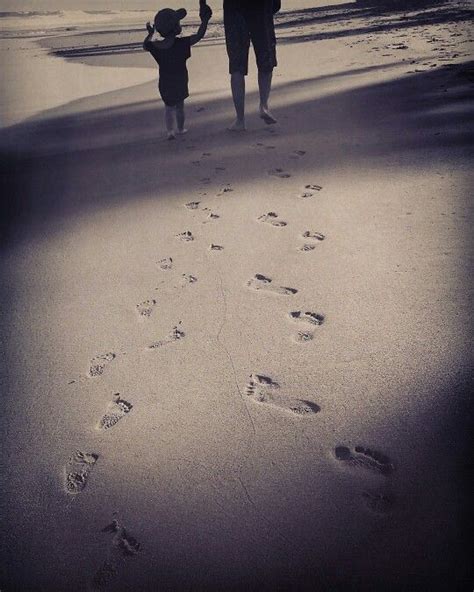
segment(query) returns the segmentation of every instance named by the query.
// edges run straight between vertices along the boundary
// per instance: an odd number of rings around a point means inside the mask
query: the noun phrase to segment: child
[[[186,63],[191,54],[190,47],[200,41],[205,35],[208,23],[212,15],[212,11],[208,5],[201,2],[201,8],[200,12],[201,24],[197,32],[189,37],[178,37],[182,30],[180,22],[187,14],[185,9],[174,10],[169,8],[161,10],[156,14],[153,27],[148,21],[146,25],[148,32],[143,44],[144,50],[149,51],[159,65],[159,92],[165,104],[165,121],[168,140],[175,139],[175,120],[177,125],[177,134],[183,134],[187,131],[184,127],[185,120],[184,101],[189,95],[188,86],[188,74]],[[151,41],[155,30],[162,36],[164,40]]]

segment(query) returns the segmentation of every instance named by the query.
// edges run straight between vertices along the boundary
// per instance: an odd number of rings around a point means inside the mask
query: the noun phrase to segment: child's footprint
[[[106,431],[118,423],[124,416],[130,412],[133,407],[130,403],[123,399],[122,400],[117,392],[114,396],[113,401],[108,404],[106,411],[98,423],[98,429]]]
[[[191,274],[183,273],[181,277],[182,285],[191,284],[195,283],[198,281],[196,277]]]
[[[101,376],[104,372],[105,368],[110,362],[114,360],[116,356],[115,353],[108,352],[106,353],[97,355],[90,361],[89,372],[89,377],[94,377]]]
[[[64,484],[66,492],[74,495],[79,493],[86,487],[90,473],[99,457],[98,454],[92,453],[86,453],[78,450],[70,458],[65,468],[65,482]]]
[[[202,223],[205,224],[214,221],[220,218],[221,217],[217,214],[212,212],[210,212],[207,217],[207,219]]]
[[[161,270],[167,271],[168,270],[172,269],[173,263],[173,259],[171,258],[164,258],[159,261],[158,264]]]
[[[360,446],[356,446],[352,452],[347,446],[337,446],[335,449],[335,453],[336,459],[349,465],[362,467],[384,475],[388,475],[394,470],[394,466],[388,457],[376,451]]]
[[[274,212],[269,212],[266,214],[261,215],[257,219],[258,221],[263,223],[267,223],[275,227],[283,227],[287,225],[287,222],[286,222],[282,220],[278,220],[278,214]]]
[[[216,244],[212,243],[209,247],[210,250],[215,251],[221,251],[225,248],[223,246]]]
[[[308,191],[321,191],[323,187],[316,184],[308,184],[304,186],[304,189]]]
[[[143,302],[137,305],[136,304],[136,309],[140,317],[146,318],[150,317],[156,305],[156,300],[152,299],[144,301]]]
[[[217,196],[221,196],[227,193],[233,192],[233,189],[231,185],[229,184],[224,185],[221,189],[217,194]]]
[[[173,343],[182,339],[185,337],[185,333],[178,328],[176,325],[169,334],[164,339],[154,342],[148,346],[148,349],[157,349],[171,343]]]
[[[290,178],[291,176],[292,175],[280,168],[276,168],[269,171],[268,172],[269,175],[278,177],[279,178]]]
[[[189,242],[194,240],[194,237],[190,231],[186,231],[176,235],[176,239],[177,238],[185,242]]]
[[[300,150],[296,150],[292,152],[290,156],[291,159],[298,159],[306,154],[306,151]]]
[[[195,210],[199,208],[200,202],[198,201],[194,201],[192,202],[186,203],[185,206],[186,208],[191,210]]]
[[[261,274],[257,274],[247,282],[247,286],[251,289],[258,291],[266,291],[286,295],[291,295],[296,294],[299,290],[292,288],[272,285],[272,279]]]

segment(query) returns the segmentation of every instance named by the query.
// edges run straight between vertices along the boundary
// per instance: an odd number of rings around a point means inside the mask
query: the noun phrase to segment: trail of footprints
[[[252,373],[244,389],[244,397],[252,404],[287,414],[291,417],[312,418],[321,411],[320,405],[309,399],[294,397],[283,392],[278,382],[263,374]],[[92,590],[105,590],[118,573],[120,563],[118,558],[136,555],[140,550],[140,545],[115,518],[102,532],[113,535],[107,559],[100,565],[93,578]],[[359,445],[352,449],[343,445],[335,446],[333,457],[337,464],[346,469],[361,469],[386,478],[394,472],[394,465],[384,454]],[[64,488],[66,493],[72,496],[82,493],[87,487],[100,456],[97,452],[77,450],[71,455],[64,468]],[[288,311],[288,320],[299,327],[293,338],[298,344],[313,341],[316,333],[325,322],[325,316],[319,312],[303,310]],[[108,432],[123,420],[134,409],[132,404],[116,392],[105,408],[96,425],[97,432]],[[298,294],[297,288],[284,286],[265,275],[257,273],[245,283],[248,290],[258,293],[265,293],[288,297]],[[368,509],[376,514],[386,515],[393,509],[394,499],[388,489],[375,489],[369,488],[362,491],[361,496]],[[87,377],[97,379],[109,371],[109,367],[116,359],[117,355],[113,352],[105,352],[94,356],[90,361]],[[166,335],[148,344],[148,351],[157,351],[177,343],[186,336],[179,323]],[[299,237],[304,243],[297,248],[303,252],[311,252],[327,237],[319,231],[306,230]],[[183,206],[195,215],[201,212],[207,216],[201,223],[219,221],[220,215],[203,206],[201,201],[186,202]],[[150,298],[136,304],[135,308],[139,318],[150,322],[157,305],[157,300]],[[259,215],[256,222],[276,228],[285,228],[289,224],[273,211]],[[172,256],[157,260],[157,267],[162,272],[174,274],[175,264]],[[312,198],[323,189],[320,185],[306,184],[299,198],[306,199]],[[181,273],[179,280],[181,287],[198,282],[196,276],[189,273]],[[185,230],[175,235],[180,242],[190,243],[196,240],[191,230]],[[289,179],[292,175],[280,167],[268,171],[269,175],[282,179]],[[235,189],[227,183],[214,196],[221,197],[231,193]],[[207,249],[212,252],[222,252],[225,246],[211,241]],[[296,150],[290,154],[290,159],[297,159],[305,156],[305,151]],[[257,143],[255,147],[273,151],[274,146]],[[210,184],[211,178],[201,178],[201,183]],[[201,159],[208,159],[212,154],[202,153]],[[214,171],[225,171],[224,167],[217,166]],[[202,164],[200,159],[192,164]]]

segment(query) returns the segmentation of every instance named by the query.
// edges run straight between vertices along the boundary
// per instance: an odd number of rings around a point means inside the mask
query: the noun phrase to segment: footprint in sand
[[[307,191],[306,191],[300,194],[300,196],[301,198],[306,199],[314,197],[314,193]]]
[[[321,191],[323,187],[316,184],[308,184],[304,186],[304,190],[309,191]]]
[[[116,393],[112,401],[108,405],[106,410],[99,422],[97,428],[104,431],[109,429],[116,425],[124,416],[130,412],[133,407],[130,403],[123,399],[121,399],[119,393]]]
[[[346,464],[365,468],[384,475],[387,475],[394,471],[394,466],[388,457],[381,453],[361,446],[356,446],[352,452],[347,446],[337,446],[334,451],[336,459]]]
[[[367,507],[372,511],[378,514],[385,515],[389,513],[392,509],[394,505],[394,499],[392,495],[388,494],[378,491],[372,491],[368,490],[361,493]]]
[[[176,325],[169,334],[164,339],[154,342],[148,346],[148,349],[157,349],[166,345],[173,343],[182,339],[185,337],[185,333],[178,328]]]
[[[101,376],[104,372],[107,365],[116,358],[116,353],[108,352],[106,353],[97,355],[90,361],[89,372],[89,377],[94,377]]]
[[[217,214],[212,212],[210,212],[207,217],[207,219],[202,223],[205,224],[214,221],[220,218],[221,217]]]
[[[201,202],[197,201],[193,201],[193,202],[186,203],[185,206],[187,209],[194,210],[198,209]]]
[[[150,318],[151,315],[157,303],[155,299],[152,299],[144,301],[143,302],[137,305],[136,304],[136,309],[139,316],[143,318]]]
[[[173,265],[173,259],[171,258],[164,258],[159,261],[158,264],[161,270],[168,271],[166,270],[171,270]]]
[[[315,242],[316,243],[324,240],[325,236],[318,232],[310,231],[306,231],[302,234],[302,238],[312,241],[314,241],[310,243],[306,243],[297,249],[303,252],[307,252],[315,250],[316,246]]]
[[[257,274],[247,282],[247,285],[250,289],[258,291],[265,291],[285,295],[291,295],[295,294],[299,291],[293,288],[278,286],[274,286],[272,279],[261,274]]]
[[[294,337],[294,340],[298,343],[305,343],[310,341],[314,339],[314,334],[308,331],[298,331]]]
[[[274,212],[268,212],[267,214],[263,214],[256,219],[260,222],[269,224],[275,227],[283,227],[287,225],[287,222],[278,219],[278,214]]]
[[[303,238],[308,240],[321,241],[325,240],[325,236],[321,233],[313,231],[305,231],[302,235]]]
[[[269,175],[278,177],[279,178],[290,178],[291,174],[287,172],[280,168],[276,168],[269,171],[268,172]]]
[[[83,491],[87,484],[90,473],[92,470],[99,457],[98,454],[82,452],[78,450],[70,458],[65,468],[65,477],[64,486],[67,493],[74,495]]]
[[[108,533],[113,533],[114,535],[111,543],[118,549],[119,549],[124,556],[134,556],[140,551],[141,545],[134,537],[130,535],[117,519],[113,519],[112,523],[103,528],[101,532]]]
[[[102,529],[102,532],[113,534],[111,550],[108,554],[108,558],[104,561],[94,575],[91,584],[91,589],[97,591],[103,591],[110,589],[110,585],[113,580],[118,577],[120,567],[125,558],[137,555],[141,548],[141,544],[122,527],[118,520],[114,519],[111,524]]]
[[[300,150],[294,150],[290,155],[290,159],[296,160],[300,158],[306,154],[306,151]]]
[[[231,185],[230,184],[226,184],[228,185],[223,186],[219,192],[218,191],[217,196],[221,196],[227,193],[233,192],[233,189]]]
[[[176,239],[177,238],[185,242],[189,242],[194,240],[194,237],[190,231],[186,231],[176,235]]]
[[[181,281],[183,286],[188,284],[192,284],[198,282],[197,277],[196,277],[190,274],[184,273],[181,276]]]
[[[295,321],[307,323],[318,326],[323,324],[325,318],[322,314],[311,312],[293,311],[289,313],[289,318]]]
[[[213,244],[213,243],[209,246],[209,250],[214,251],[221,251],[225,248],[222,246],[217,244]]]
[[[314,415],[320,411],[320,407],[313,402],[301,399],[287,398],[278,393],[280,385],[269,377],[262,375],[252,374],[245,389],[245,395],[256,403],[262,404],[277,408],[291,413],[300,416]]]

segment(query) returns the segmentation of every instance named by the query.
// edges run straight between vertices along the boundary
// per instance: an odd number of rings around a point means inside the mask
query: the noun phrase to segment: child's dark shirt
[[[159,88],[160,94],[164,102],[168,106],[174,106],[184,100],[189,96],[188,83],[188,73],[186,65],[186,61],[191,55],[191,48],[190,37],[177,37],[171,47],[167,49],[159,49],[152,41],[145,42],[144,48],[149,51],[159,65]]]

